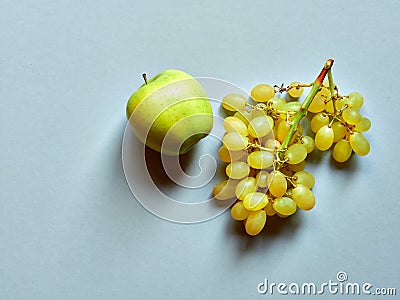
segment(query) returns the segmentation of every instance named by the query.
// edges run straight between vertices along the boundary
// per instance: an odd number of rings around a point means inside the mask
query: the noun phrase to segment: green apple
[[[135,135],[150,148],[167,155],[177,155],[186,153],[200,140],[209,134],[213,125],[213,117],[211,105],[206,93],[200,83],[190,75],[180,70],[165,70],[147,81],[132,95],[128,101],[126,109],[127,117]]]

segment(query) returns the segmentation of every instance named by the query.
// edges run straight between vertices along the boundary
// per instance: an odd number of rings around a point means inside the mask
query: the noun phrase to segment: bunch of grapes
[[[309,111],[316,114],[311,118],[311,129],[315,134],[315,144],[318,149],[322,151],[328,150],[334,145],[332,152],[333,158],[338,162],[344,162],[349,159],[353,151],[357,154],[361,156],[367,155],[371,149],[368,141],[362,133],[368,131],[371,125],[371,121],[367,118],[362,116],[359,111],[364,102],[363,96],[357,92],[353,92],[346,96],[342,96],[336,91],[332,97],[327,87],[322,87],[315,97],[310,106]]]
[[[293,215],[298,209],[309,210],[315,206],[315,196],[311,190],[315,183],[315,178],[310,172],[304,171],[307,157],[316,147],[320,150],[327,150],[335,143],[333,150],[333,158],[340,163],[346,161],[353,151],[360,155],[366,155],[369,151],[369,143],[361,133],[367,131],[371,125],[369,119],[362,117],[358,111],[364,101],[359,93],[352,93],[347,96],[340,96],[336,89],[330,89],[322,84],[306,111],[316,114],[311,118],[311,129],[315,134],[315,141],[311,136],[303,134],[303,128],[299,121],[305,116],[303,104],[296,101],[302,94],[305,88],[313,85],[294,82],[287,87],[259,84],[252,89],[251,98],[256,102],[254,105],[248,102],[245,96],[238,94],[228,94],[222,100],[222,106],[232,114],[224,119],[224,128],[226,132],[222,140],[222,145],[218,153],[220,159],[226,163],[226,173],[228,179],[216,184],[213,189],[213,197],[220,200],[236,198],[236,202],[231,209],[233,219],[244,222],[246,232],[250,235],[260,234],[266,223],[267,217],[276,215],[283,218]],[[281,96],[287,92],[287,98],[295,101],[287,101]]]

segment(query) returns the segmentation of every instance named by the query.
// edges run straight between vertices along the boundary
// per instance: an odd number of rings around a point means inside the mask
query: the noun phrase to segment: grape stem
[[[280,150],[278,154],[280,161],[285,161],[285,156],[284,158],[285,153],[284,151],[288,148],[289,144],[293,137],[297,129],[300,122],[306,115],[309,107],[312,101],[317,93],[322,87],[323,81],[326,75],[330,71],[333,64],[333,59],[328,59],[320,73],[317,77],[315,81],[313,82],[311,90],[302,104],[300,110],[296,114],[292,122],[291,126],[287,135],[281,145]],[[330,85],[331,89],[333,86]],[[329,79],[329,74],[328,77]]]

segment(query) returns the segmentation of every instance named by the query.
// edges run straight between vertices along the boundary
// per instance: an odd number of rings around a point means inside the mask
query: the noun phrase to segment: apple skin
[[[180,70],[167,70],[158,74],[149,80],[144,84],[129,98],[126,109],[127,118],[134,133],[141,141],[154,150],[167,155],[179,155],[187,152],[201,139],[208,135],[212,129],[213,123],[213,115],[211,105],[206,93],[200,83],[190,75]]]

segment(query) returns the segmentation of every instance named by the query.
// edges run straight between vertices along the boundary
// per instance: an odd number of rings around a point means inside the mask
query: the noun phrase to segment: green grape
[[[252,116],[252,120],[253,119],[257,117],[263,116],[264,117],[266,116],[266,112],[263,110],[257,109],[253,109],[251,112]]]
[[[269,201],[267,195],[263,193],[259,192],[253,192],[248,194],[247,194],[243,201],[244,207],[248,210],[252,211],[256,211],[262,209],[267,205]]]
[[[306,161],[304,159],[303,161],[297,164],[288,164],[289,169],[294,172],[298,172],[304,170],[306,165]]]
[[[357,110],[350,108],[346,108],[342,113],[342,117],[345,122],[351,125],[356,125],[361,120],[361,116],[359,112]]]
[[[271,99],[267,101],[267,105],[275,109],[280,109],[282,107],[286,104],[286,102],[283,98],[277,97],[276,96]]]
[[[268,185],[268,178],[267,180],[269,173],[267,171],[261,170],[261,171],[257,173],[256,178],[256,182],[258,187],[262,188],[266,188]]]
[[[338,141],[334,147],[333,150],[332,155],[335,161],[336,160],[338,162],[343,162],[347,161],[350,157],[352,152],[352,149],[350,144],[349,141],[343,139],[339,141]]]
[[[220,200],[226,200],[235,197],[235,189],[239,181],[237,180],[233,180],[229,179],[231,180],[225,180],[221,182],[216,184],[213,189],[212,192],[214,198]]]
[[[270,200],[264,209],[266,213],[267,216],[272,216],[276,214],[276,212],[273,207],[273,204]]]
[[[248,164],[247,163],[238,161],[239,162],[233,162],[227,165],[226,169],[226,173],[229,178],[234,179],[241,179],[249,175],[250,171],[250,168]]]
[[[280,114],[280,118],[284,120],[291,121],[292,121],[294,117],[296,112],[298,112],[301,108],[302,103],[294,101],[292,102],[288,102],[279,109],[282,111],[284,111]],[[289,112],[289,116],[287,113],[285,112]]]
[[[247,101],[245,96],[238,94],[227,94],[222,100],[222,107],[229,111],[239,111],[245,108],[246,106]]]
[[[329,124],[329,116],[325,113],[319,113],[315,115],[311,120],[310,126],[312,131],[315,133],[322,127]]]
[[[221,146],[218,152],[218,155],[221,160],[225,162],[232,162],[237,161],[243,158],[247,155],[247,151],[243,150],[233,151],[229,151],[225,146]]]
[[[295,213],[297,209],[297,205],[296,204],[291,198],[287,197],[280,197],[276,198],[273,204],[273,207],[275,211],[281,215],[287,216],[291,215]]]
[[[269,139],[265,142],[264,147],[272,150],[276,150],[280,148],[281,144],[278,140],[273,139]]]
[[[273,120],[271,117],[267,116],[260,116],[251,120],[249,125],[248,126],[248,131],[251,136],[255,138],[259,138],[263,137],[267,135],[271,132],[273,125]]]
[[[310,189],[314,186],[315,182],[315,178],[314,177],[310,172],[306,171],[303,170],[303,171],[296,172],[293,176],[293,181],[296,185],[301,184],[309,188]]]
[[[315,96],[311,103],[309,107],[309,111],[313,113],[319,113],[325,110],[325,101],[327,98],[329,94],[329,90],[327,88],[323,87]]]
[[[351,147],[355,153],[361,156],[364,156],[368,154],[370,150],[370,145],[368,141],[362,134],[363,133],[355,132],[354,133],[350,135],[349,139]]]
[[[288,94],[292,97],[297,99],[298,98],[301,96],[304,90],[304,88],[303,87],[299,87],[297,86],[301,83],[297,82],[293,82],[288,86],[292,87],[288,90]]]
[[[359,132],[365,132],[369,130],[371,126],[371,122],[368,118],[364,117],[362,117],[360,121],[355,125],[354,129]]]
[[[252,168],[257,169],[265,169],[271,167],[273,164],[274,159],[274,155],[272,153],[265,151],[253,151],[248,157],[248,163]]]
[[[318,149],[324,151],[328,149],[332,146],[334,139],[334,133],[332,128],[327,125],[325,125],[319,129],[315,137],[315,144]]]
[[[292,194],[292,190],[294,189],[290,188],[286,191],[285,196],[291,198]]]
[[[297,164],[302,162],[307,156],[307,151],[305,147],[302,144],[296,143],[288,147],[285,153],[286,156],[289,164]]]
[[[224,124],[224,128],[228,133],[233,132],[237,132],[241,135],[243,136],[247,136],[248,134],[247,127],[245,123],[241,120],[235,117],[231,116],[230,116],[224,119],[224,121],[223,126]]]
[[[362,106],[364,102],[364,98],[363,97],[360,93],[356,92],[353,92],[349,94],[347,98],[344,98],[344,103],[348,105],[350,107],[354,109],[359,110]]]
[[[239,119],[240,119],[247,127],[252,118],[252,111],[249,111],[245,109],[235,112],[233,116]]]
[[[275,93],[275,91],[273,87],[267,84],[258,84],[260,85],[256,85],[251,91],[251,97],[257,102],[266,102],[274,97]]]
[[[303,136],[301,139],[301,144],[303,144],[306,148],[307,153],[311,153],[314,149],[315,145],[314,139],[312,137],[308,136]]]
[[[280,197],[284,195],[286,193],[287,187],[287,181],[285,175],[279,171],[273,171],[275,172],[271,172],[268,176],[268,189],[271,194],[276,197]]]
[[[266,223],[266,212],[263,210],[258,210],[260,211],[255,211],[250,213],[245,223],[245,229],[248,235],[254,236],[260,233],[264,227]]]
[[[244,199],[247,194],[255,192],[257,189],[256,179],[253,177],[248,177],[241,180],[236,187],[235,192],[236,197],[240,200],[244,200]]]
[[[237,132],[231,132],[229,133],[228,133],[224,136],[222,141],[224,145],[228,150],[232,151],[236,151],[246,149],[250,140],[246,137],[241,135]]]
[[[308,210],[312,209],[315,205],[315,197],[312,191],[307,187],[301,184],[298,184],[294,189],[293,187],[292,192],[291,194],[292,198],[298,207],[303,210]]]
[[[334,134],[334,142],[337,142],[345,137],[347,131],[346,126],[345,126],[340,122],[335,121],[334,123],[333,121],[332,127]]]
[[[245,208],[242,201],[238,201],[236,204],[235,203],[231,209],[231,214],[232,218],[238,221],[241,221],[247,219],[251,212]]]

